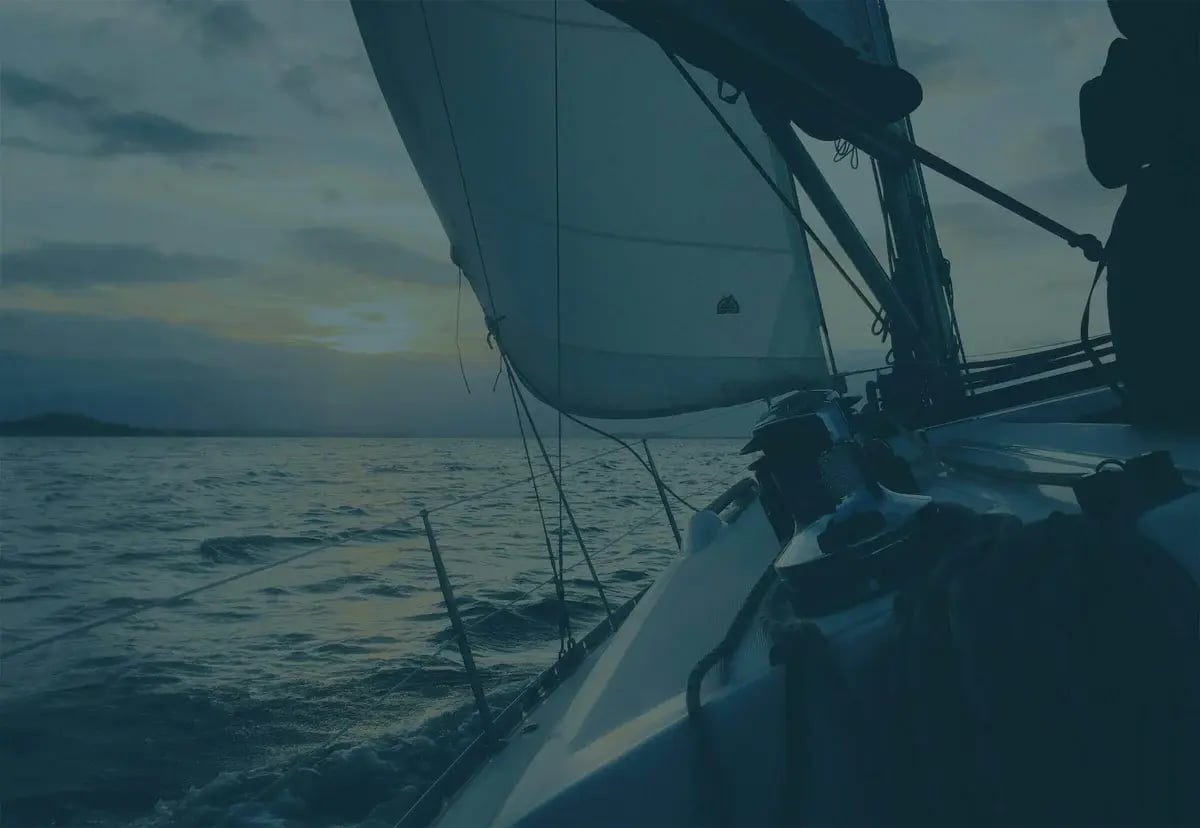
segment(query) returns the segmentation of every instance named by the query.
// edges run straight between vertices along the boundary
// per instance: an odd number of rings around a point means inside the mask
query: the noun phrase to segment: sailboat
[[[616,609],[503,711],[492,711],[473,677],[483,734],[411,807],[401,826],[769,825],[936,820],[930,809],[888,810],[912,791],[879,795],[883,759],[871,755],[872,687],[879,654],[903,640],[901,601],[962,546],[1024,527],[1086,534],[1114,524],[1163,550],[1181,571],[1200,583],[1200,441],[1113,421],[1112,348],[1107,336],[1000,359],[967,361],[961,347],[950,280],[925,190],[925,169],[949,176],[1099,259],[1102,247],[918,147],[909,120],[873,128],[807,74],[797,56],[749,25],[739,3],[661,0],[665,28],[642,31],[613,14],[613,3],[485,0],[354,2],[352,6],[369,58],[399,133],[451,243],[451,257],[471,284],[513,384],[576,420],[653,418],[768,400],[769,407],[748,437],[749,475],[689,518],[675,560],[636,601]],[[833,363],[809,245],[818,243],[796,194],[799,185],[850,261],[878,324],[891,338],[894,361],[853,397]],[[845,140],[872,156],[889,237],[890,260],[880,263],[814,162],[770,88],[803,88],[842,118]],[[799,7],[871,62],[897,64],[883,0],[796,0]],[[743,90],[673,54],[663,33],[684,26],[710,48],[776,78],[774,87]],[[469,676],[474,670],[446,572],[438,571]],[[939,765],[947,788],[924,802],[962,799],[966,776]],[[645,463],[667,505],[667,489],[650,462]],[[1056,512],[1083,521],[1046,524]]]

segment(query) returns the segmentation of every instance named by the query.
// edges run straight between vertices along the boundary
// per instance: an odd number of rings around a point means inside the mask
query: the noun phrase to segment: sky
[[[498,357],[487,348],[480,306],[448,261],[448,244],[374,82],[348,3],[337,0],[8,0],[0,6],[0,418],[64,409],[141,425],[382,431],[422,434],[509,434],[515,428],[504,385],[492,392]],[[1086,172],[1077,120],[1077,89],[1098,72],[1115,31],[1102,0],[891,0],[889,7],[901,63],[921,79],[926,99],[913,118],[918,142],[1076,229],[1105,237],[1120,194],[1102,189]],[[956,186],[927,174],[935,220],[955,281],[957,307],[968,353],[979,354],[1074,338],[1091,272],[1077,252]],[[863,309],[814,252],[819,286],[836,349],[854,368],[880,356]],[[882,233],[868,165],[833,164],[831,144],[808,144],[868,237],[881,249]]]

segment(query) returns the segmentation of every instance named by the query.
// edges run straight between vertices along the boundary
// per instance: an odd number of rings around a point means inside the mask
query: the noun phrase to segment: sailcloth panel
[[[452,252],[495,328],[496,338],[528,388],[555,408],[584,416],[626,418],[660,416],[736,404],[823,381],[829,371],[819,334],[820,310],[805,240],[782,206],[654,42],[582,2],[471,2],[356,2],[353,9],[378,81],[408,152],[451,243]],[[719,105],[766,169],[794,196],[791,180],[743,100]],[[716,80],[695,72],[715,100]]]

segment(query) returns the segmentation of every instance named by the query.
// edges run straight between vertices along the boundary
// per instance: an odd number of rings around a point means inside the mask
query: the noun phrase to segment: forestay
[[[827,380],[828,365],[819,334],[820,310],[805,239],[776,198],[653,42],[582,2],[443,2],[353,2],[354,12],[380,86],[418,174],[451,242],[453,256],[464,271],[514,368],[537,396],[564,411],[594,417],[650,417],[736,404]],[[742,100],[718,104],[755,155],[793,198],[792,180]],[[697,72],[715,100],[717,81]]]

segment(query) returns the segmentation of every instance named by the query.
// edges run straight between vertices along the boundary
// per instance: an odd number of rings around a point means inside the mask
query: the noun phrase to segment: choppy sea
[[[499,707],[556,658],[559,646],[559,615],[539,512],[521,440],[88,438],[5,438],[0,444],[0,651],[6,652],[219,581],[227,582],[3,659],[0,670],[0,819],[4,826],[390,826],[478,732],[471,696],[445,614],[419,511],[427,507],[490,699]],[[566,440],[562,459],[567,496],[614,606],[647,585],[675,549],[653,482],[632,457],[606,440]],[[651,442],[660,473],[679,493],[702,507],[746,472],[731,439]],[[580,637],[602,618],[601,604],[568,525],[564,539],[567,603],[573,630]],[[550,477],[538,477],[551,546],[557,551],[560,509]],[[307,552],[307,556],[245,576],[253,570]]]

